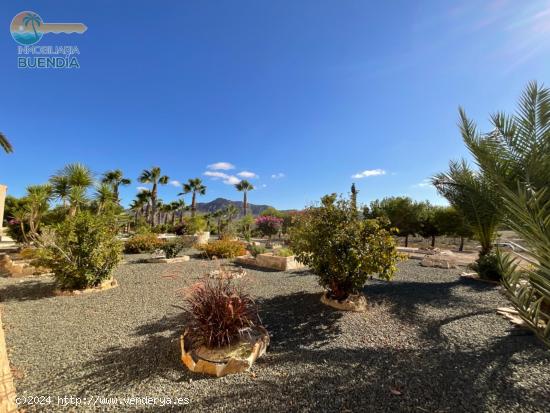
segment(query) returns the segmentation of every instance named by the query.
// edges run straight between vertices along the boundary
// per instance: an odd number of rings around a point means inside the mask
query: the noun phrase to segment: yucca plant
[[[503,274],[503,283],[513,304],[525,322],[546,344],[550,346],[550,192],[548,188],[550,181],[550,90],[532,81],[526,88],[520,100],[517,113],[513,115],[501,113],[494,114],[491,118],[494,130],[487,134],[480,134],[474,122],[467,118],[464,110],[460,109],[461,129],[463,139],[482,171],[491,181],[497,190],[505,212],[506,223],[523,238],[532,257],[531,264],[527,269],[519,265],[517,258],[500,254],[500,264]]]
[[[193,285],[188,292],[185,303],[188,333],[195,347],[203,345],[209,348],[223,347],[236,343],[246,331],[260,325],[257,307],[253,299],[240,288],[228,279],[206,279]]]

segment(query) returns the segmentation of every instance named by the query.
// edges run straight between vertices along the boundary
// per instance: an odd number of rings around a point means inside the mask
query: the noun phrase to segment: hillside
[[[243,201],[233,201],[223,198],[217,198],[212,201],[204,203],[197,203],[197,211],[204,213],[209,213],[214,212],[220,209],[227,207],[227,205],[232,204],[236,207],[242,212]],[[254,215],[258,215],[264,210],[271,206],[267,205],[258,205],[249,203],[248,206],[249,211]]]

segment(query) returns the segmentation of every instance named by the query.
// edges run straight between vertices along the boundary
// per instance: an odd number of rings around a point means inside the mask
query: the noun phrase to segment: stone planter
[[[263,327],[257,327],[250,337],[244,338],[237,344],[222,348],[210,349],[202,346],[196,349],[192,349],[190,343],[186,338],[187,331],[180,337],[181,353],[181,359],[184,365],[192,372],[212,375],[218,377],[248,371],[256,359],[264,355],[269,344],[269,335]]]
[[[203,245],[208,243],[210,238],[210,232],[206,231],[207,232],[202,232],[195,234],[196,239],[195,242],[195,243],[199,245]]]
[[[273,269],[284,271],[303,268],[305,266],[301,263],[295,260],[295,256],[291,256],[285,257],[275,255],[272,253],[266,253],[260,254],[256,257],[257,266]]]
[[[251,256],[244,256],[236,258],[236,262],[245,265],[249,265],[280,271],[285,271],[290,270],[299,269],[304,267],[304,265],[296,260],[294,256],[283,257],[275,255],[272,253],[266,253],[262,254],[258,254],[255,258]]]
[[[321,302],[326,305],[330,306],[336,309],[343,311],[347,311],[362,312],[366,311],[367,307],[367,302],[366,297],[362,294],[355,294],[348,296],[348,298],[342,301],[336,300],[328,297],[326,291],[321,297]]]
[[[162,263],[166,264],[177,263],[185,262],[190,260],[190,257],[186,255],[182,256],[176,257],[175,258],[157,257],[149,258],[144,260],[144,262],[149,263]]]
[[[210,238],[210,232],[201,232],[193,235],[183,235],[182,238],[185,242],[190,244],[191,245],[197,244],[200,245],[207,244]]]

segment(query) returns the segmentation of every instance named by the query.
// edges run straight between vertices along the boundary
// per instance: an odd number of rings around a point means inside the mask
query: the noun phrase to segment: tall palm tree
[[[79,208],[87,202],[87,191],[93,183],[93,174],[87,166],[79,163],[73,163],[67,165],[50,178],[50,182],[53,188],[53,192],[65,205],[68,201],[69,207],[69,215],[74,216]]]
[[[194,179],[189,179],[188,182],[183,184],[183,192],[177,195],[184,195],[192,192],[191,214],[194,218],[196,210],[196,194],[205,195],[207,187],[203,184],[201,178],[196,178]]]
[[[490,179],[497,189],[505,215],[507,225],[523,238],[533,259],[529,268],[520,268],[513,256],[501,254],[500,259],[503,275],[502,282],[513,304],[526,324],[550,347],[550,192],[549,188],[550,176],[550,90],[532,81],[526,88],[519,101],[518,111],[512,116],[500,112],[491,116],[493,131],[487,134],[479,133],[475,123],[467,117],[465,111],[460,109],[460,126],[463,139],[484,174]]]
[[[139,192],[136,196],[138,203],[142,206],[143,214],[148,222],[150,220],[152,205],[152,194],[150,190],[144,190]]]
[[[37,26],[39,27],[42,23],[40,18],[37,14],[33,13],[27,13],[23,19],[23,23],[25,27],[30,23],[34,32],[36,42],[39,38],[36,28]]]
[[[489,254],[492,250],[497,228],[503,218],[497,194],[489,181],[482,175],[470,169],[464,160],[460,162],[451,161],[448,172],[438,174],[432,178],[432,182],[439,194],[446,198],[452,206],[462,214],[481,244],[480,257]]]
[[[168,205],[170,205],[171,215],[171,221],[172,225],[175,225],[176,223],[177,212],[181,210],[181,209],[185,207],[185,203],[183,199],[179,199],[175,201],[173,201]]]
[[[155,226],[155,219],[157,207],[158,189],[158,185],[165,185],[169,182],[169,177],[165,175],[162,175],[160,167],[153,167],[149,170],[144,170],[138,178],[139,182],[144,183],[152,184],[152,188],[150,193],[151,197],[151,225]]]
[[[119,169],[114,169],[116,170],[111,170],[104,173],[102,178],[102,182],[110,185],[117,201],[120,203],[119,190],[119,186],[126,186],[131,184],[131,180],[123,176],[123,172]]]
[[[0,133],[0,145],[6,153],[11,153],[13,152],[13,148],[12,146],[5,135],[1,132]]]
[[[240,192],[243,192],[243,213],[246,217],[248,204],[247,201],[247,195],[248,191],[254,190],[254,186],[249,182],[246,180],[241,180],[239,183],[235,184],[235,188]]]

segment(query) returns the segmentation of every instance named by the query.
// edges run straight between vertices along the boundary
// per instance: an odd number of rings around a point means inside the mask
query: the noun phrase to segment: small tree
[[[378,219],[360,219],[350,200],[339,199],[334,195],[322,197],[321,206],[307,208],[297,219],[291,231],[291,246],[298,260],[309,266],[318,275],[321,286],[328,289],[330,298],[345,300],[350,294],[359,292],[370,275],[377,274],[383,279],[390,280],[396,270],[398,255],[392,232],[384,228],[384,224]]]
[[[473,233],[470,227],[466,222],[462,214],[460,214],[454,207],[439,207],[435,209],[433,218],[436,226],[441,234],[454,237],[460,237],[459,251],[463,252],[465,238],[469,238],[473,236]]]
[[[267,236],[270,240],[273,235],[278,234],[282,226],[283,220],[284,219],[272,216],[261,216],[256,219],[256,226],[262,235],[263,236]]]
[[[420,220],[422,208],[422,204],[414,202],[411,198],[405,197],[389,197],[371,202],[370,209],[366,211],[366,217],[371,218],[375,218],[386,217],[390,222],[392,227],[397,228],[400,236],[405,236],[405,246],[408,247],[408,236],[417,234],[421,230]]]

